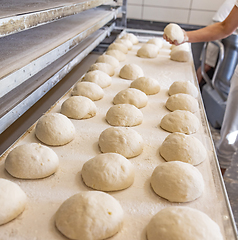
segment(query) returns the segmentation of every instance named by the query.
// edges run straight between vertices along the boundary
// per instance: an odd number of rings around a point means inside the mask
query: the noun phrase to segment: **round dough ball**
[[[106,73],[110,76],[113,76],[114,74],[114,69],[110,64],[102,62],[98,62],[100,63],[96,63],[92,65],[91,65],[88,71],[88,72],[92,71],[99,70]]]
[[[163,47],[163,39],[159,38],[154,37],[156,38],[152,38],[147,41],[147,44],[152,44],[156,45],[159,49]]]
[[[94,71],[87,72],[84,76],[81,81],[84,82],[91,82],[95,83],[101,87],[101,88],[105,88],[111,85],[112,80],[110,76],[106,73],[102,71],[98,70],[94,70]],[[110,57],[109,55],[108,57]]]
[[[126,54],[125,54],[122,52],[118,50],[107,50],[105,54],[108,55],[112,56],[118,60],[120,62],[125,61],[126,59]]]
[[[134,80],[140,77],[144,76],[143,70],[138,65],[134,64],[127,64],[125,65],[124,65],[120,71],[119,76],[120,77],[124,79],[133,80]]]
[[[151,185],[156,194],[163,198],[164,198],[171,202],[178,202],[180,203],[185,202],[189,202],[194,200],[201,196],[204,190],[204,181],[202,176],[198,169],[190,164],[178,161],[174,161],[172,162],[166,162],[159,165],[155,168],[152,174],[151,179]]]
[[[184,110],[175,110],[175,111],[168,114],[163,117],[160,124],[161,128],[169,132],[181,132],[187,134],[191,134],[197,132],[200,126],[200,122],[198,118],[192,113],[188,111]]]
[[[172,23],[171,23],[167,25],[164,30],[164,33],[170,40],[175,41],[175,39],[178,43],[182,43],[184,40],[184,33],[182,29],[181,29],[179,25]]]
[[[126,46],[128,50],[130,50],[134,47],[133,46],[132,42],[128,39],[122,39],[118,38],[118,40],[117,38],[115,42],[118,43],[122,44]]]
[[[139,155],[142,153],[143,149],[144,142],[140,134],[138,133],[134,130],[130,128],[120,127],[110,127],[102,132],[99,138],[99,145],[101,152],[106,153],[112,152],[114,153],[118,153],[122,155],[127,158],[131,158]]]
[[[84,182],[87,186],[97,190],[104,191],[115,191],[125,189],[129,187],[133,184],[134,180],[134,175],[135,175],[133,166],[130,161],[121,155],[116,153],[104,153],[106,154],[101,154],[89,160],[83,165],[82,172],[82,177]]]
[[[130,88],[135,88],[140,90],[144,92],[145,94],[150,95],[157,94],[160,90],[160,86],[157,80],[153,79],[154,78],[145,77],[141,77],[135,80],[131,83]]]
[[[28,144],[25,144],[18,146],[11,151],[8,155],[5,161],[5,168],[9,174],[17,178],[26,179],[35,179],[44,178],[51,175],[57,171],[59,164],[59,160],[57,154],[53,150],[46,146],[36,143],[32,143]]]
[[[96,59],[96,63],[100,63],[99,62],[103,63],[107,63],[111,65],[111,66],[115,68],[119,66],[119,62],[115,57],[108,55],[104,54],[100,56],[99,56],[97,60]]]
[[[128,33],[124,35],[124,37],[123,35],[121,39],[127,39],[131,41],[133,45],[140,43],[139,42],[138,38],[136,37],[137,36],[132,33]]]
[[[114,198],[108,194],[103,192],[95,191],[91,191],[89,192],[83,192],[76,194],[64,201],[57,211],[55,216],[55,220],[56,226],[61,233],[67,237],[71,239],[93,240],[97,239],[100,240],[108,238],[112,236],[118,232],[122,227],[124,215],[123,210],[119,202]]]
[[[124,53],[125,54],[129,53],[128,52],[128,49],[125,45],[121,43],[115,43],[117,42],[110,44],[108,48],[108,50],[118,50]]]
[[[171,96],[170,96],[166,102],[165,106],[171,111],[180,110],[185,110],[189,111],[193,113],[197,112],[199,109],[198,101],[195,98],[188,94],[178,93],[179,94],[175,94]]]
[[[157,57],[159,48],[156,45],[152,44],[144,44],[137,52],[137,56],[143,58],[153,58]]]
[[[24,211],[26,205],[27,199],[27,197],[23,190],[15,183],[5,179],[0,178],[0,225],[4,224],[14,219],[15,218]]]
[[[175,81],[170,87],[168,92],[170,96],[171,95],[175,94],[180,93],[188,94],[196,98],[198,95],[198,91],[194,84],[193,84],[189,81]]]
[[[187,62],[191,60],[191,54],[189,50],[183,50],[175,48],[171,51],[170,55],[170,59],[174,61],[181,62]]]
[[[92,82],[78,82],[74,87],[72,93],[73,96],[83,96],[87,97],[92,100],[95,101],[102,99],[104,95],[104,92],[102,88],[97,84]]]
[[[128,104],[117,104],[119,105],[112,106],[108,111],[106,115],[106,120],[110,125],[115,126],[121,126],[130,127],[134,126],[139,125],[142,123],[143,119],[143,115],[141,111],[136,107],[134,105]]]
[[[148,101],[148,98],[145,93],[137,89],[133,88],[129,88],[121,91],[114,97],[113,102],[115,105],[118,104],[131,104],[138,108],[142,108],[146,106]]]
[[[38,120],[38,121],[35,128],[35,134],[38,139],[42,142],[48,145],[57,146],[65,145],[66,144],[73,140],[75,136],[75,128],[73,124],[65,115],[58,113],[49,113],[44,115]]]
[[[212,240],[224,240],[220,230],[218,224],[213,221],[209,216],[202,212],[198,210],[189,207],[181,206],[173,206],[165,208],[160,211],[155,215],[153,217],[149,223],[147,229],[147,236],[148,240],[156,240],[160,239],[173,240],[177,239],[184,240],[203,240],[207,239]]]
[[[178,45],[171,45],[171,50],[170,55],[171,53],[173,50],[174,49],[176,49],[188,51],[190,50],[190,47],[188,43],[186,43],[188,42],[184,43],[180,45],[176,46]]]
[[[95,116],[96,114],[97,108],[93,101],[90,99],[86,97],[82,96],[73,96],[64,101],[61,107],[61,113],[65,115],[70,118],[77,119],[87,119]]]
[[[201,142],[195,137],[191,135],[187,135],[183,133],[171,133],[166,137],[161,146],[159,150],[161,156],[167,161],[180,161],[192,164],[193,165],[197,165],[204,161],[205,160],[207,156],[207,152],[205,148]]]

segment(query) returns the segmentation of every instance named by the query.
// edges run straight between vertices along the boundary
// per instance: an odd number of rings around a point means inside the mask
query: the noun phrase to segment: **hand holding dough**
[[[177,45],[182,43],[186,41],[187,40],[183,30],[181,29],[179,25],[172,23],[171,23],[167,25],[164,30],[164,38],[172,44],[173,44]]]

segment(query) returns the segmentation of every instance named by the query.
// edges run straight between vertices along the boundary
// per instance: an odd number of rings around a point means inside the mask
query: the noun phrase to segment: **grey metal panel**
[[[86,39],[79,45],[73,50],[60,59],[55,63],[51,65],[46,69],[42,70],[44,72],[39,74],[41,76],[37,76],[29,80],[32,84],[31,88],[26,88],[26,92],[16,97],[16,93],[11,95],[11,92],[8,98],[17,97],[12,102],[16,101],[16,105],[12,107],[11,104],[12,104],[10,99],[10,103],[0,107],[1,114],[0,117],[0,134],[6,129],[17,119],[34,104],[42,97],[53,87],[67,74],[71,71],[73,67],[77,65],[80,62],[111,32],[114,27],[114,23],[109,27],[103,30],[99,30]],[[61,65],[64,66],[58,70],[56,68]],[[37,83],[38,80],[44,83]],[[44,78],[48,78],[45,81]],[[17,91],[17,89],[14,90]]]
[[[58,0],[54,1],[44,0],[7,0],[2,0],[0,3],[0,37],[1,37],[35,27],[44,24],[54,21],[67,16],[73,15],[91,8],[93,8],[105,3],[109,0],[87,0],[89,1],[81,0]]]
[[[116,17],[117,11],[107,11],[99,9],[92,9],[87,11],[46,25],[0,39],[0,43],[1,47],[0,52],[1,57],[0,62],[0,82],[1,86],[0,91],[0,97],[4,96],[7,93],[21,84],[28,79],[33,76],[69,51],[82,41],[85,38],[107,23],[111,20]]]

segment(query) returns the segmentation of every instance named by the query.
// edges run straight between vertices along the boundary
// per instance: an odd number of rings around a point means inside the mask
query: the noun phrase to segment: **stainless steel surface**
[[[57,20],[64,17],[76,14],[80,12],[88,9],[93,8],[102,4],[108,2],[108,0],[67,0],[55,0],[51,1],[47,0],[16,0],[2,0],[0,3],[0,37],[1,37],[28,29]]]
[[[0,62],[0,82],[1,86],[0,91],[0,97],[1,97],[15,88],[53,62],[75,47],[80,41],[88,36],[104,25],[115,17],[115,11],[108,11],[97,9],[91,9],[86,12],[63,19],[56,22],[23,32],[0,39],[0,43],[1,47],[0,52],[1,57]]]
[[[107,36],[108,36],[113,29],[115,24],[113,24],[109,27],[107,27],[103,30],[99,30],[91,35],[83,41],[76,47],[67,54],[59,59],[59,60],[50,65],[28,80],[26,84],[22,84],[19,88],[17,88],[6,96],[0,107],[0,134],[6,129],[34,104],[43,96],[54,86],[67,74],[80,62]]]

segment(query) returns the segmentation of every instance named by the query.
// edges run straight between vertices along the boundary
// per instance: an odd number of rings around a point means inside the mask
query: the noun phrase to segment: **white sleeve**
[[[238,0],[236,0],[236,5],[238,8]]]

